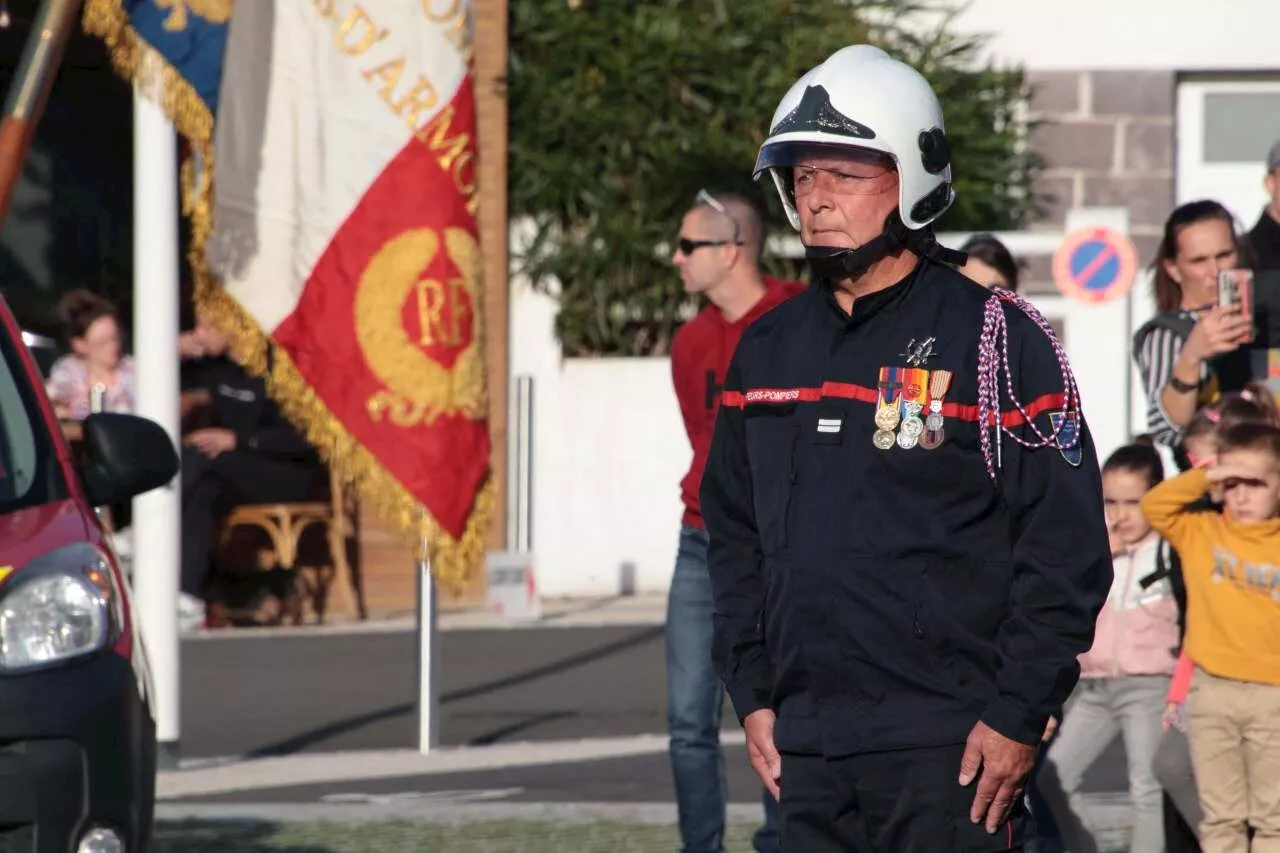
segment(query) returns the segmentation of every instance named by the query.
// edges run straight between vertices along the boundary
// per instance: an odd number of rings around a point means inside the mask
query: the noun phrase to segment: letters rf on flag
[[[469,4],[460,0],[395,0],[377,3],[311,0],[274,2],[238,2],[230,27],[215,134],[215,230],[208,247],[209,266],[244,313],[274,340],[272,394],[339,468],[362,480],[364,497],[388,511],[403,529],[415,529],[421,508],[426,510],[435,568],[444,582],[460,582],[482,557],[493,500],[483,354],[482,296],[477,222],[475,105],[470,68]]]

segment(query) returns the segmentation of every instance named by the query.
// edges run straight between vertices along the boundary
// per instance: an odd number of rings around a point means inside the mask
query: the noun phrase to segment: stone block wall
[[[1144,267],[1153,259],[1163,223],[1174,202],[1175,77],[1174,72],[1083,70],[1030,73],[1033,94],[1030,116],[1038,123],[1030,143],[1046,164],[1035,188],[1041,212],[1030,228],[1037,231],[1062,231],[1067,209],[1079,206],[1125,206],[1129,209],[1131,234]],[[1026,257],[1026,288],[1031,292],[1053,292],[1050,257]]]

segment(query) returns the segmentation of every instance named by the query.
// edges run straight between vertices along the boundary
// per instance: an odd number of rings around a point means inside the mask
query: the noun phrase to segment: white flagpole
[[[439,746],[439,687],[438,676],[440,659],[437,622],[438,610],[436,583],[431,569],[430,548],[424,527],[420,539],[418,556],[415,564],[418,591],[417,612],[418,743],[420,753],[427,754]]]
[[[136,413],[160,423],[177,447],[180,438],[178,354],[179,296],[179,207],[177,146],[174,128],[160,107],[135,91],[133,172],[134,180],[134,352],[137,387]],[[180,664],[177,602],[180,566],[180,487],[174,482],[133,499],[133,582],[142,637],[151,667],[155,691],[152,711],[156,718],[159,766],[163,769],[175,767],[179,757],[180,729]]]

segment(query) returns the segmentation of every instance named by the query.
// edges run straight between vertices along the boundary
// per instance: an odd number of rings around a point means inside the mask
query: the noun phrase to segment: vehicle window
[[[53,444],[44,419],[37,403],[36,391],[31,387],[26,369],[12,340],[0,326],[0,347],[3,357],[0,367],[0,514],[66,497],[66,490],[54,457]]]

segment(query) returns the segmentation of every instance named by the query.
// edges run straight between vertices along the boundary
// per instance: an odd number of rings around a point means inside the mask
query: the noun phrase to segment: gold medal
[[[901,421],[899,391],[902,385],[900,368],[881,367],[879,375],[879,396],[877,402],[877,407],[874,417],[874,422],[879,430],[892,432]]]
[[[895,440],[893,432],[886,430],[877,430],[873,436],[873,442],[876,448],[882,451],[887,451],[893,447]]]
[[[892,407],[882,404],[875,414],[874,422],[877,427],[882,430],[891,431],[897,427],[900,421],[900,413],[896,406]]]

